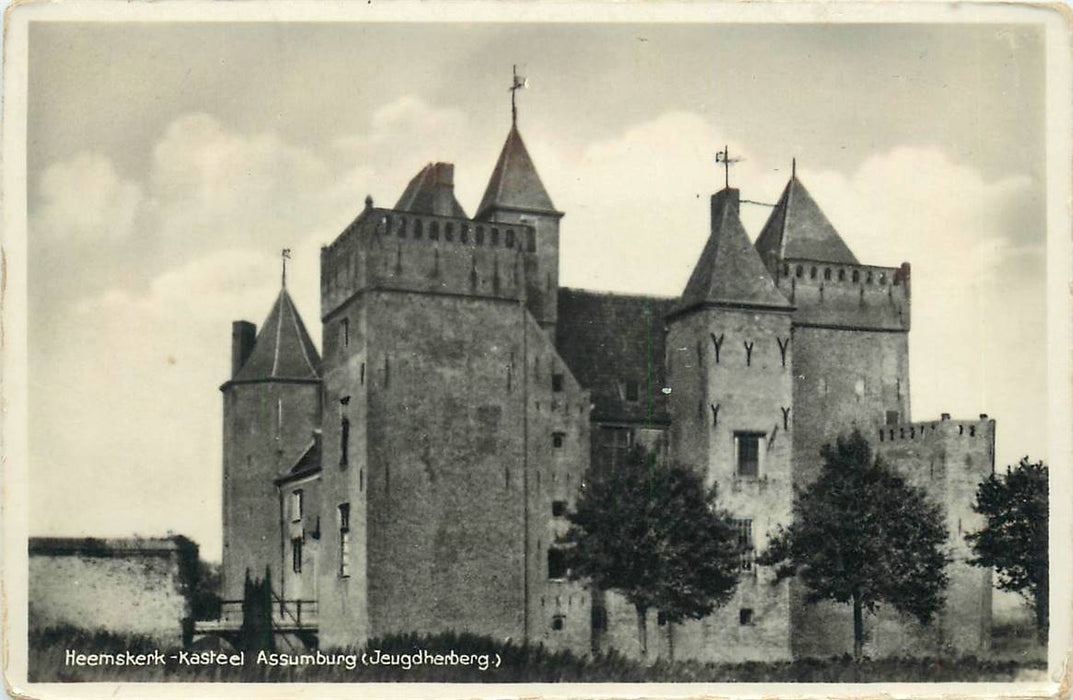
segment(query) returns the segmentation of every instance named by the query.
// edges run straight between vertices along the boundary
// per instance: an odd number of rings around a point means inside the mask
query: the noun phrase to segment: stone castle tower
[[[878,451],[945,505],[955,553],[947,611],[939,623],[925,629],[892,613],[881,614],[867,632],[872,655],[932,650],[941,645],[972,652],[986,647],[990,623],[990,573],[967,566],[961,532],[979,526],[971,505],[975,485],[993,470],[994,420],[910,422],[908,372],[909,266],[877,267],[860,263],[794,174],[754,246],[739,219],[739,192],[728,188],[711,196],[711,232],[681,297],[618,296],[558,286],[560,212],[554,207],[516,125],[512,126],[474,218],[469,218],[453,193],[453,164],[430,163],[415,176],[393,208],[366,207],[321,254],[323,355],[319,358],[284,288],[259,334],[245,321],[233,326],[233,377],[224,384],[224,597],[238,597],[246,572],[271,571],[279,599],[316,604],[314,630],[323,646],[344,646],[392,632],[464,631],[584,652],[612,648],[637,653],[635,612],[620,597],[568,581],[557,541],[587,469],[613,469],[624,450],[639,442],[701,470],[718,488],[743,544],[741,583],[733,600],[704,620],[671,626],[653,612],[654,650],[702,660],[774,659],[845,652],[852,643],[848,613],[837,606],[806,606],[793,581],[771,586],[773,573],[753,560],[776,526],[791,521],[794,488],[810,483],[821,466],[820,447],[858,427]]]

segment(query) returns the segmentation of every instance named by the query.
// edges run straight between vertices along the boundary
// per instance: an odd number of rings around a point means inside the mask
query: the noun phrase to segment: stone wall
[[[29,544],[29,622],[31,629],[43,629],[51,626],[68,625],[91,631],[101,630],[119,634],[145,635],[166,647],[180,646],[190,622],[191,610],[188,596],[196,575],[197,546],[182,538],[156,539],[31,538]]]

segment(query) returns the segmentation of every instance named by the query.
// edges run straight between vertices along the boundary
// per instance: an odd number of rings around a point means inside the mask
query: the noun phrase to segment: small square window
[[[562,615],[557,615],[552,618],[551,626],[552,630],[557,631],[561,631],[564,629],[565,617]]]
[[[886,411],[886,425],[897,425],[900,421],[900,412],[896,411]]]
[[[564,375],[560,373],[552,374],[552,391],[557,392],[563,391]]]
[[[566,515],[567,507],[566,501],[560,500],[556,500],[552,502],[552,515],[555,517],[562,517]]]
[[[739,612],[739,621],[741,626],[751,625],[753,622],[754,613],[753,609],[749,608],[742,608]]]
[[[554,448],[560,448],[563,446],[565,435],[565,433],[560,432],[556,432],[552,434],[552,442]]]
[[[765,436],[763,433],[741,432],[743,433],[735,433],[735,438],[737,453],[736,476],[746,478],[757,478],[760,472],[761,442]]]
[[[561,549],[554,547],[548,550],[547,560],[548,562],[548,578],[552,580],[561,580],[567,578],[567,572],[565,552]]]

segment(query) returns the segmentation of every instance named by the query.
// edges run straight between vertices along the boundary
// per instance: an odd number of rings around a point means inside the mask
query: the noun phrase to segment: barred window
[[[739,432],[735,434],[736,462],[736,476],[746,478],[759,478],[762,456],[761,443],[765,437],[765,433],[749,432]]]
[[[742,571],[753,571],[755,560],[755,547],[753,538],[752,519],[734,519],[730,521],[736,530],[739,553],[739,564]]]
[[[350,528],[349,524],[350,512],[349,502],[338,505],[339,528],[340,534],[340,558],[339,573],[340,577],[349,577],[350,573]]]

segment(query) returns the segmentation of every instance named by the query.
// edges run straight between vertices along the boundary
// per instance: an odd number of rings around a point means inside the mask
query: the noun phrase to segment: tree
[[[999,589],[1017,592],[1026,598],[1034,609],[1038,635],[1045,640],[1048,626],[1048,520],[1049,510],[1048,487],[1048,468],[1042,461],[1031,463],[1026,455],[1015,468],[1007,467],[1005,474],[993,474],[979,485],[973,509],[987,518],[987,524],[982,530],[967,534],[966,538],[976,556],[969,562],[978,566],[993,567],[999,574]]]
[[[663,463],[640,447],[634,447],[613,471],[589,472],[583,484],[575,511],[569,514],[571,526],[564,539],[571,579],[587,579],[600,590],[618,590],[636,609],[641,656],[647,656],[646,616],[650,609],[658,610],[669,623],[702,618],[729,599],[737,583],[739,570],[739,547],[736,533],[725,515],[715,508],[716,489],[705,489],[700,475],[681,465]]]
[[[874,613],[883,602],[927,624],[942,606],[942,594],[949,580],[944,570],[949,558],[944,548],[947,534],[941,509],[928,501],[923,491],[909,484],[873,453],[866,439],[856,430],[847,438],[839,437],[835,446],[823,446],[824,465],[818,479],[795,497],[793,524],[779,530],[758,562],[779,565],[776,581],[796,574],[808,589],[807,604],[827,599],[852,605],[854,622],[854,657],[860,659],[863,651],[864,612]]]

